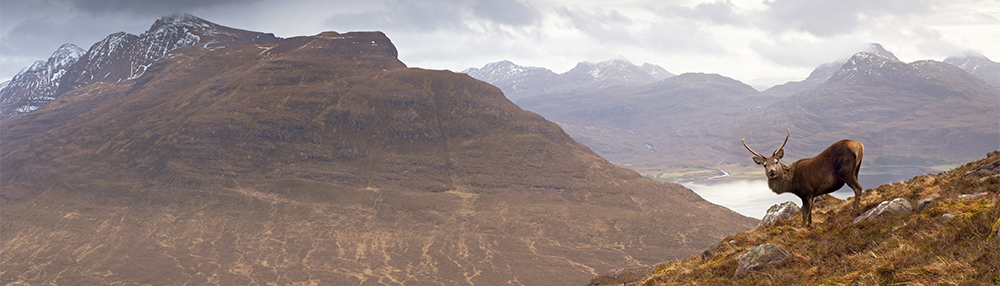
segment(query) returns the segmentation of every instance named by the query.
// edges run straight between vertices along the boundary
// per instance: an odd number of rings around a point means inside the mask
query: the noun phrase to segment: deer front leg
[[[809,195],[801,197],[803,205],[801,211],[802,211],[803,220],[802,227],[811,227],[811,210],[813,203],[814,196]]]

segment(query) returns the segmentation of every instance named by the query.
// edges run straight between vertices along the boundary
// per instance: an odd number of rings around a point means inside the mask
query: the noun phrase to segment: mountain
[[[606,161],[541,116],[516,107],[499,89],[464,74],[409,68],[398,60],[395,45],[381,32],[323,33],[318,35],[222,46],[194,45],[173,49],[138,75],[113,84],[89,84],[70,91],[32,113],[0,121],[0,171],[0,211],[4,225],[0,237],[4,284],[282,284],[537,285],[584,284],[592,275],[626,265],[641,265],[695,254],[711,242],[754,225],[757,221],[710,203],[680,185],[657,182]],[[111,66],[126,66],[134,58],[126,53],[104,62]]]
[[[645,63],[641,66],[637,66],[624,59],[615,59],[596,63],[588,62],[580,62],[571,70],[561,74],[557,74],[545,68],[520,66],[506,60],[487,64],[482,68],[470,68],[461,72],[499,87],[510,99],[516,102],[523,98],[527,98],[550,93],[563,93],[575,91],[626,85],[632,86],[646,84],[674,76],[669,72],[657,65]]]
[[[579,63],[572,69],[561,75],[571,83],[578,85],[582,84],[588,88],[600,88],[612,86],[645,84],[655,81],[652,75],[648,72],[626,60],[622,59],[615,59],[596,63],[586,62]]]
[[[53,100],[62,78],[69,68],[73,64],[86,52],[73,44],[64,44],[52,54],[47,61],[37,61],[31,66],[21,71],[0,88],[0,118],[10,118],[28,113]]]
[[[801,92],[811,90],[821,85],[835,73],[840,68],[843,63],[842,61],[838,61],[821,65],[814,69],[806,79],[801,81],[793,81],[773,86],[761,92],[764,94],[781,97],[786,97]]]
[[[702,143],[689,140],[718,132],[716,127],[703,128],[699,126],[718,126],[730,124],[729,120],[745,115],[750,110],[756,109],[777,98],[762,96],[752,87],[736,80],[716,74],[686,73],[657,82],[634,87],[622,86],[586,91],[540,96],[522,100],[517,103],[524,108],[537,112],[558,123],[573,137],[616,163],[633,167],[666,164],[663,155],[687,151],[689,155],[704,154],[698,148]]]
[[[875,209],[891,202],[905,202],[906,207],[897,213],[855,222],[859,214],[853,211],[850,200],[842,200],[829,196],[814,209],[813,218],[822,220],[809,229],[799,228],[799,214],[753,230],[726,237],[696,256],[645,267],[618,269],[596,277],[588,285],[893,285],[932,285],[947,284],[970,285],[1000,285],[1000,250],[997,213],[1000,184],[997,175],[1000,157],[993,151],[990,157],[965,164],[949,172],[917,176],[907,181],[883,185],[867,191],[860,202],[864,210]],[[785,252],[772,262],[754,267],[746,274],[737,274],[746,263],[767,255],[754,256],[752,250],[766,244],[779,247]]]
[[[738,138],[765,140],[761,144],[772,145],[783,137],[786,128],[791,130],[793,141],[800,154],[816,154],[834,141],[850,138],[863,142],[866,147],[866,161],[876,164],[934,164],[971,158],[997,148],[1000,124],[994,117],[1000,113],[1000,93],[996,88],[952,65],[932,60],[917,61],[909,64],[863,52],[855,55],[850,59],[820,87],[781,100],[740,121],[735,130]],[[734,157],[741,153],[739,141],[730,144]]]
[[[804,81],[794,81],[774,86],[762,92],[763,94],[772,96],[785,97],[801,92],[811,90],[821,85],[834,75],[847,60],[841,60],[818,66]],[[892,52],[887,50],[878,43],[871,43],[868,49],[862,51],[893,62],[901,62]]]
[[[770,146],[790,128],[792,134],[786,154],[794,158],[803,158],[821,151],[833,142],[847,138],[858,140],[866,144],[866,163],[881,165],[933,165],[967,160],[997,146],[1000,124],[992,115],[1000,113],[997,88],[955,66],[935,61],[902,62],[879,44],[873,45],[845,60],[819,66],[805,81],[787,83],[759,93],[742,83],[719,75],[685,74],[646,84],[608,86],[585,89],[555,89],[515,98],[515,103],[558,123],[568,134],[616,164],[655,174],[657,170],[680,166],[714,167],[720,164],[749,164],[739,138],[746,138],[748,144]],[[981,66],[968,63],[966,67]]]
[[[530,94],[545,91],[553,86],[563,85],[566,81],[550,70],[538,67],[528,67],[516,65],[512,62],[505,60],[486,64],[483,68],[470,68],[461,72],[469,75],[477,79],[493,84],[499,88],[512,100],[518,98],[523,94]]]
[[[640,67],[643,71],[649,74],[653,79],[655,81],[663,80],[664,79],[675,76],[675,74],[671,73],[665,69],[658,65],[647,63],[643,63]]]
[[[267,42],[276,39],[273,34],[247,31],[221,26],[188,14],[178,14],[157,19],[150,29],[138,36],[123,32],[114,33],[90,47],[82,56],[78,48],[64,51],[65,45],[54,53],[53,57],[61,53],[68,54],[53,67],[51,57],[45,69],[51,76],[44,78],[44,82],[38,82],[43,79],[30,80],[33,76],[15,77],[10,86],[0,93],[4,103],[0,108],[0,119],[23,115],[57,98],[64,93],[91,84],[100,82],[112,84],[137,78],[143,74],[151,64],[159,60],[167,53],[181,47],[199,45],[209,49],[217,49],[230,45]],[[31,71],[37,64],[25,72]]]
[[[965,55],[967,56],[945,58],[944,62],[958,67],[970,74],[984,80],[989,84],[995,87],[1000,87],[1000,63],[995,62],[984,56],[980,55]]]

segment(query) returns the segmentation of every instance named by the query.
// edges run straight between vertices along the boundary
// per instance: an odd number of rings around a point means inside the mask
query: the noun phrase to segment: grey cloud
[[[734,5],[729,1],[718,1],[709,3],[701,3],[692,8],[678,6],[674,6],[664,9],[664,14],[688,19],[708,21],[716,24],[731,25],[740,25],[746,23],[748,15],[741,14],[734,10]]]
[[[558,8],[556,10],[559,15],[569,20],[574,28],[602,42],[620,42],[631,43],[636,41],[629,31],[628,25],[634,23],[631,19],[615,10],[606,11],[600,10],[589,12],[578,9]]]
[[[781,32],[791,30],[803,31],[821,37],[833,36],[852,32],[858,29],[866,20],[884,16],[905,16],[929,11],[929,3],[925,0],[782,0],[777,0],[764,3],[769,7],[761,13],[762,27],[774,32]]]
[[[338,30],[353,30],[357,29],[378,30],[422,31],[427,32],[445,29],[451,30],[463,28],[461,17],[460,1],[397,1],[389,4],[385,9],[351,13],[338,14],[325,20],[324,24]]]
[[[513,26],[520,26],[536,24],[541,19],[541,13],[532,7],[519,1],[513,0],[483,0],[478,2],[473,6],[473,11],[475,15],[496,23]]]
[[[847,37],[843,39],[837,38],[832,38],[817,42],[805,40],[773,39],[769,41],[763,40],[752,40],[748,47],[758,54],[772,62],[783,66],[805,68],[811,68],[826,63],[839,60],[845,60],[855,53],[865,49],[870,43]]]
[[[172,0],[168,1],[160,0],[62,0],[69,3],[74,7],[83,12],[97,14],[131,13],[149,15],[166,15],[178,12],[188,12],[195,9],[207,8],[225,5],[238,4],[248,4],[261,1],[259,0]]]
[[[106,17],[99,20],[87,17],[72,17],[56,21],[45,18],[33,18],[21,19],[7,29],[5,34],[0,37],[0,51],[3,55],[3,63],[0,67],[0,74],[7,78],[1,80],[5,80],[36,60],[46,60],[61,44],[72,43],[84,49],[88,49],[91,45],[110,34],[119,31],[140,32],[147,28],[151,21],[145,20],[134,22],[115,17]]]
[[[533,7],[516,0],[486,0],[476,1],[446,0],[428,1],[400,0],[387,3],[385,8],[360,12],[338,14],[326,19],[323,24],[335,29],[366,29],[433,32],[431,31],[446,30],[453,32],[467,31],[472,21],[478,20],[510,26],[524,26],[538,23],[541,18],[541,13]]]

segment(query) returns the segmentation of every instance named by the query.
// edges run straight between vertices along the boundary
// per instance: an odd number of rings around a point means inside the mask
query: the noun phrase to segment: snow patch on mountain
[[[74,44],[63,44],[45,61],[36,61],[29,67],[23,69],[10,80],[0,86],[0,118],[9,118],[19,116],[35,110],[41,106],[54,99],[54,95],[60,84],[61,79],[66,73],[70,66],[74,64],[84,55],[85,51]]]

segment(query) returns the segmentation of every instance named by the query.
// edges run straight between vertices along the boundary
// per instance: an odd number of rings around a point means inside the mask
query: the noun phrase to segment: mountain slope
[[[739,138],[744,138],[753,146],[777,147],[786,130],[792,129],[788,149],[791,158],[804,158],[821,151],[834,142],[847,138],[858,140],[866,145],[866,164],[889,165],[930,165],[961,162],[998,147],[1000,124],[993,115],[1000,112],[1000,90],[954,66],[936,61],[903,62],[879,45],[873,44],[869,49],[841,62],[819,66],[806,81],[787,83],[759,93],[734,80],[693,74],[676,76],[654,83],[571,90],[550,90],[516,98],[515,103],[559,123],[570,135],[613,162],[654,175],[677,166],[712,167],[729,164],[750,164]],[[989,66],[969,63],[962,67]]]
[[[86,52],[73,44],[64,44],[52,54],[47,61],[37,61],[30,67],[23,70],[16,75],[4,86],[0,88],[0,118],[10,118],[28,113],[51,101],[57,90],[63,76],[72,64],[76,62]]]
[[[538,97],[553,93],[565,93],[620,86],[636,86],[650,83],[675,76],[658,65],[645,63],[641,66],[637,66],[624,59],[615,59],[596,63],[588,62],[580,62],[573,69],[561,74],[557,74],[545,68],[520,66],[509,61],[503,61],[486,64],[483,68],[471,68],[461,71],[477,79],[490,83],[500,88],[510,100],[520,104],[521,99]]]
[[[867,161],[876,164],[929,164],[967,159],[997,148],[996,144],[1000,125],[991,115],[1000,113],[1000,92],[995,88],[954,66],[940,62],[927,60],[908,64],[890,60],[868,53],[858,53],[847,62],[822,86],[775,103],[761,111],[759,115],[741,120],[736,132],[743,138],[770,146],[783,137],[786,128],[791,130],[794,145],[804,154],[817,153],[833,142],[847,137],[865,143]],[[731,144],[734,156],[740,154],[738,141]]]
[[[523,108],[537,112],[558,123],[573,137],[618,164],[633,166],[660,166],[670,164],[682,164],[675,155],[698,156],[710,155],[711,150],[697,150],[703,147],[706,136],[726,136],[720,133],[731,121],[773,101],[778,98],[762,96],[750,86],[730,78],[715,74],[685,73],[654,83],[637,86],[617,86],[600,89],[549,94],[522,99],[517,102]]]
[[[980,55],[968,55],[966,56],[946,58],[943,62],[957,66],[972,75],[984,80],[989,84],[995,87],[1000,87],[1000,64]]]
[[[762,92],[762,94],[771,96],[786,97],[801,92],[811,90],[818,87],[827,81],[833,74],[837,72],[840,68],[848,60],[840,60],[831,63],[823,64],[814,69],[811,73],[805,80],[790,82],[774,86]],[[901,62],[893,53],[887,50],[878,43],[872,43],[866,50],[862,51],[887,60],[893,62]]]
[[[814,219],[822,219],[810,229],[799,228],[800,214],[757,229],[725,238],[701,254],[679,261],[661,263],[640,277],[626,277],[622,275],[604,275],[594,279],[590,285],[709,285],[933,285],[947,284],[968,285],[994,285],[1000,283],[1000,231],[1000,214],[998,210],[1000,182],[997,175],[1000,158],[994,151],[993,156],[969,163],[946,173],[917,176],[908,181],[884,185],[868,190],[862,198],[864,209],[874,208],[884,201],[902,199],[912,206],[912,211],[853,223],[858,214],[851,210],[851,202],[829,197],[813,211]],[[790,256],[773,265],[734,278],[739,259],[753,248],[766,243],[778,245],[787,250]],[[620,270],[611,273],[638,273],[642,271]]]
[[[382,33],[325,33],[318,35],[208,49],[200,45],[175,49],[134,79],[117,84],[91,84],[72,91],[31,114],[0,121],[2,192],[4,231],[0,234],[3,283],[166,284],[428,284],[467,285],[584,283],[591,275],[622,265],[648,264],[667,257],[685,257],[728,234],[748,228],[755,220],[709,203],[679,185],[658,183],[607,162],[565,134],[558,126],[509,102],[498,89],[466,75],[408,68],[398,60],[395,47]]]

